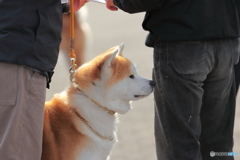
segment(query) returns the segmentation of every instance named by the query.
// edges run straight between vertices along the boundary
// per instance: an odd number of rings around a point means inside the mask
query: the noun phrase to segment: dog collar
[[[81,92],[94,103],[101,108],[106,111],[107,111],[108,114],[114,115],[116,112],[112,110],[108,109],[108,108],[101,105],[96,101],[89,97],[77,86],[77,89]]]
[[[75,108],[70,108],[82,122],[96,135],[102,139],[104,139],[112,141],[113,139],[113,137],[111,136],[104,136],[99,133],[94,129],[93,129],[86,119],[85,119],[79,114]]]
[[[115,111],[111,110],[110,110],[107,108],[101,105],[97,102],[96,101],[88,97],[90,99],[91,99],[91,101],[97,105],[104,110],[108,112],[108,114],[112,114],[112,115],[116,113]],[[79,88],[78,87],[78,89],[79,89]]]
[[[71,83],[72,81],[73,86],[79,90],[81,92],[94,103],[98,106],[104,110],[108,112],[108,114],[110,114],[114,115],[116,112],[112,110],[109,110],[108,108],[101,105],[99,103],[88,96],[80,89],[78,84],[76,82],[75,78],[73,78],[73,74],[75,73],[75,70],[72,70],[72,68],[69,69],[70,74],[70,78],[69,76]]]

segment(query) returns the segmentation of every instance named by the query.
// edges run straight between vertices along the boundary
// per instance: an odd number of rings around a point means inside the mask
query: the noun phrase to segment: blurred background
[[[146,78],[151,79],[153,64],[153,49],[145,46],[145,39],[148,32],[144,31],[141,25],[144,17],[144,13],[132,14],[125,13],[120,10],[115,12],[107,10],[104,4],[90,2],[85,5],[85,9],[87,8],[87,21],[91,29],[90,34],[88,34],[86,51],[84,56],[86,61],[90,60],[106,50],[123,42],[125,43],[125,48],[122,54],[135,64],[140,75]],[[153,95],[143,99],[132,103],[133,109],[125,115],[120,115],[120,122],[118,125],[118,135],[119,141],[112,150],[111,160],[157,160],[155,152],[154,133],[153,127],[154,119],[154,112]],[[47,91],[47,100],[51,99],[55,93],[58,93],[65,89],[69,82],[69,75],[68,71],[69,67],[69,63],[66,54],[60,53],[59,59],[51,85],[51,89]],[[240,119],[240,113],[239,109],[240,99],[238,95],[237,106],[237,111],[235,125],[235,143],[234,152],[238,152],[240,154],[240,126],[239,127]],[[240,160],[240,155],[235,159],[236,160]],[[79,45],[76,42],[75,45]]]

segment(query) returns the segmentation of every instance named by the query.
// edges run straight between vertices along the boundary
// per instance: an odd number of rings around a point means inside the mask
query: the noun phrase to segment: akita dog
[[[153,81],[140,77],[137,73],[135,66],[127,59],[122,56],[122,51],[124,47],[124,43],[115,47],[98,56],[94,59],[78,68],[73,76],[74,84],[71,83],[67,89],[61,93],[55,95],[53,99],[45,104],[44,128],[43,137],[43,145],[42,160],[104,160],[109,159],[110,152],[117,139],[116,132],[117,114],[126,114],[131,108],[130,101],[137,100],[147,96],[152,92],[155,84]]]

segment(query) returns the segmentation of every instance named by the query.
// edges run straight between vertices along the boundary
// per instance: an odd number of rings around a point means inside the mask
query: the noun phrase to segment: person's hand
[[[74,11],[78,11],[87,1],[88,3],[88,0],[74,0]]]
[[[106,7],[110,10],[115,11],[119,10],[118,9],[113,2],[113,0],[105,0],[106,2]]]

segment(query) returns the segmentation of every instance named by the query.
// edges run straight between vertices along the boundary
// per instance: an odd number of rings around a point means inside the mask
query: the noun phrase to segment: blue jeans
[[[157,156],[159,160],[233,160],[233,157],[227,156],[210,156],[210,151],[219,152],[232,152],[233,144],[233,133],[235,110],[235,106],[236,96],[234,72],[233,66],[238,62],[239,56],[239,39],[223,39],[221,40],[201,41],[179,42],[159,42],[154,47],[154,60],[153,79],[156,83],[154,94],[155,104],[155,135]]]

